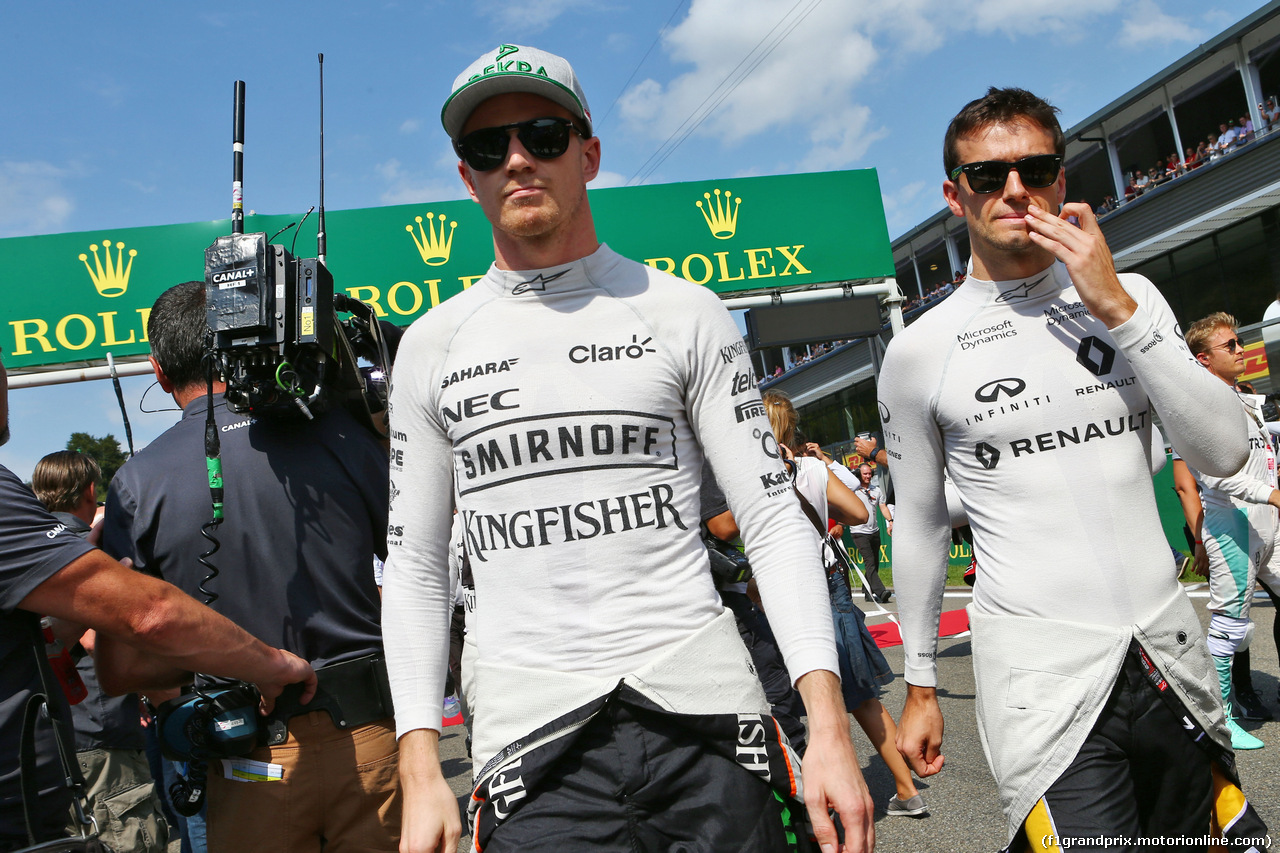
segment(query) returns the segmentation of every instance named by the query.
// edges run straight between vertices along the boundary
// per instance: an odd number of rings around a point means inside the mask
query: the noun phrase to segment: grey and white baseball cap
[[[503,93],[526,92],[542,96],[562,106],[581,121],[588,136],[592,133],[590,112],[585,95],[576,75],[566,59],[536,48],[509,44],[504,44],[477,59],[455,79],[450,97],[446,100],[441,113],[442,124],[451,139],[457,140],[468,117],[483,100]]]

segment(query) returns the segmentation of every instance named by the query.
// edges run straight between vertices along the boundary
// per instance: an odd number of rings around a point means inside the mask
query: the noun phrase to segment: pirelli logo
[[[460,495],[526,479],[581,471],[626,468],[663,469],[677,470],[674,421],[667,417],[632,411],[604,411],[557,413],[512,419],[489,425],[454,439],[454,464]]]
[[[734,409],[737,423],[741,423],[747,420],[757,417],[767,417],[767,413],[763,403],[758,400],[736,405]]]

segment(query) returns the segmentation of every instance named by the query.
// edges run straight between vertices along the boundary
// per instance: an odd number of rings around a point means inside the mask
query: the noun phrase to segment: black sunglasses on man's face
[[[971,192],[981,194],[993,193],[1004,188],[1010,171],[1016,170],[1023,185],[1030,188],[1048,188],[1058,179],[1063,157],[1053,154],[1028,156],[1014,162],[994,161],[979,161],[955,167],[949,176],[952,181],[957,181],[961,173],[967,175]]]
[[[504,125],[482,128],[467,134],[454,142],[455,153],[475,171],[490,171],[502,165],[506,159],[512,130],[527,152],[538,159],[551,160],[562,156],[567,150],[572,133],[587,138],[572,120],[561,117],[543,117]]]

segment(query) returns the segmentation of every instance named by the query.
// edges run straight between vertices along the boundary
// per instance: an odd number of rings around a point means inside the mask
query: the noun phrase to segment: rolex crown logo
[[[446,264],[449,260],[454,234],[457,225],[457,221],[450,222],[447,237],[445,231],[446,217],[443,213],[439,215],[439,227],[437,232],[435,224],[436,215],[428,211],[426,229],[423,228],[423,216],[414,217],[419,229],[415,235],[413,225],[406,225],[405,228],[410,234],[424,263],[430,266],[440,266]]]
[[[711,193],[703,193],[706,204],[700,199],[696,203],[714,237],[722,240],[732,238],[736,232],[737,214],[742,201],[740,197],[731,199],[732,193],[726,190],[721,198],[722,190],[716,188],[714,201]]]
[[[128,286],[133,260],[138,254],[137,249],[129,249],[128,254],[129,259],[127,266],[123,263],[125,245],[120,241],[115,242],[116,254],[114,260],[111,254],[111,249],[113,244],[111,240],[102,240],[103,257],[99,257],[99,245],[91,244],[89,248],[94,258],[94,266],[89,266],[87,254],[81,253],[78,257],[87,269],[95,287],[101,296],[110,298],[119,296],[125,293]]]

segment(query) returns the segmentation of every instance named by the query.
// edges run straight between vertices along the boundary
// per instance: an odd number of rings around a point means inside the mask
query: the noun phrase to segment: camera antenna
[[[324,201],[324,118],[323,95],[323,53],[318,53],[319,69],[320,101],[320,174],[318,220],[317,247],[317,258],[319,263],[324,265],[326,261],[327,243],[325,228]]]
[[[236,80],[234,84],[233,152],[233,200],[231,221],[233,234],[243,234],[243,207],[242,192],[244,137],[245,81]]]

